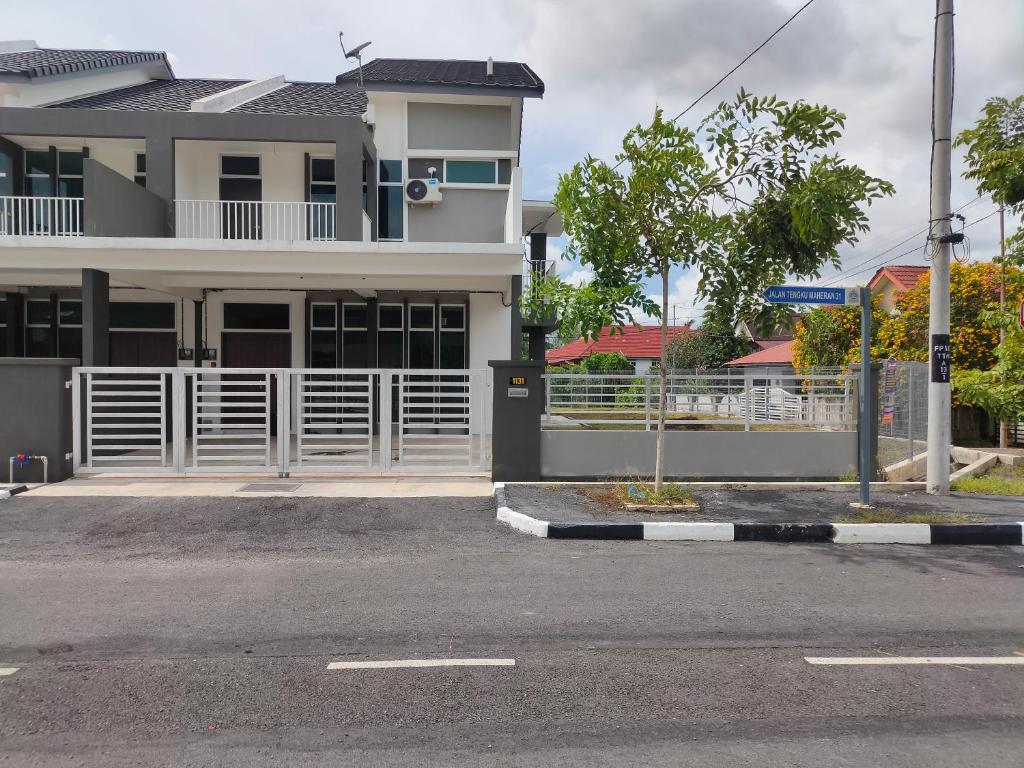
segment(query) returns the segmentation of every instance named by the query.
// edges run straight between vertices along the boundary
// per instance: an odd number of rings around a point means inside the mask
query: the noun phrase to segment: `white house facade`
[[[71,357],[90,367],[486,370],[488,359],[517,359],[527,334],[542,350],[544,327],[525,327],[517,306],[524,279],[544,269],[545,236],[561,233],[550,203],[523,201],[519,159],[525,100],[543,96],[544,84],[527,65],[515,62],[376,59],[357,71],[342,73],[332,82],[291,82],[280,76],[248,81],[176,78],[163,52],[47,50],[30,41],[0,42],[0,357]]]

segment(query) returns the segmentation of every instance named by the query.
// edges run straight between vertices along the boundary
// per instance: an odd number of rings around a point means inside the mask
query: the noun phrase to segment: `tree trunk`
[[[665,420],[667,408],[668,329],[669,269],[668,261],[664,260],[661,267],[662,289],[661,328],[661,359],[660,363],[658,423],[654,488],[655,493],[659,493],[662,489],[664,472],[665,444]]]

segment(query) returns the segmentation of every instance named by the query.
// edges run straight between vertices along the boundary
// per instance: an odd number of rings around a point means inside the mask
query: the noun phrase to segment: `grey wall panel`
[[[448,189],[442,188],[443,201],[436,205],[415,205],[410,207],[408,241],[413,242],[453,242],[498,243],[504,242],[504,229],[508,190],[494,190]]]
[[[752,432],[709,431],[674,431],[666,433],[666,476],[671,478],[720,480],[727,479],[834,479],[857,466],[857,437],[855,432]],[[657,432],[632,431],[544,430],[541,437],[541,474],[544,479],[571,478],[650,478],[654,474]]]
[[[86,158],[83,163],[84,195],[86,202],[83,211],[84,234],[88,236],[109,237],[162,237],[168,234],[168,204],[164,199],[92,158]]]
[[[410,102],[408,106],[408,140],[410,149],[512,150],[516,148],[513,143],[510,107],[504,106],[423,103]]]
[[[71,378],[71,368],[80,362],[76,359],[36,358],[20,359],[0,358],[0,401],[6,404],[0,419],[0,457],[3,463],[1,486],[7,482],[9,456],[19,453],[46,455],[49,462],[49,480],[53,482],[65,479],[72,474],[72,463],[63,457],[72,450],[71,391],[63,385]],[[15,471],[15,482],[42,482],[42,464],[33,461],[29,466]]]

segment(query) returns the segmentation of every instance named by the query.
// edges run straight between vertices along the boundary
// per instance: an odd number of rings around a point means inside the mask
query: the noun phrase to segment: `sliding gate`
[[[181,368],[123,368],[75,367],[71,384],[74,431],[74,465],[76,473],[132,472],[202,473],[207,472],[318,472],[482,472],[488,467],[485,427],[486,379],[484,370]]]

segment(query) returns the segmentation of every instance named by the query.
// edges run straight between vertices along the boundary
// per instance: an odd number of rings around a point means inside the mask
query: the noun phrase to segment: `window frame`
[[[146,151],[135,151],[134,158],[133,178],[134,182],[144,188],[147,188],[147,176]],[[142,158],[142,172],[139,171],[139,159]]]
[[[406,240],[407,223],[406,218],[406,207],[404,196],[404,187],[407,174],[406,159],[397,160],[382,158],[378,158],[377,181],[377,199],[378,205],[376,226],[378,241],[387,242],[402,242]],[[400,237],[387,237],[381,234],[382,219],[380,201],[380,191],[381,187],[390,188],[398,188],[401,201],[402,220]],[[402,177],[398,180],[382,181],[383,176],[382,169],[385,162],[397,163]]]
[[[218,179],[257,179],[262,180],[262,155],[258,153],[247,153],[226,152],[222,153],[218,153]],[[223,168],[223,162],[224,158],[253,158],[257,159],[258,165],[258,174],[240,174],[224,173]]]

